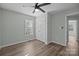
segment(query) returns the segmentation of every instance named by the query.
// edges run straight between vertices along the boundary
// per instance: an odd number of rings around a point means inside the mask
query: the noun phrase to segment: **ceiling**
[[[0,7],[6,9],[18,12],[25,14],[27,14],[33,16],[37,16],[43,14],[41,11],[36,11],[34,14],[32,13],[34,9],[35,8],[31,7],[35,5],[35,3],[0,3]],[[79,4],[75,3],[52,3],[49,5],[41,7],[42,9],[46,11],[46,13],[49,12],[53,12],[51,13],[56,12],[63,10],[65,10],[75,7],[77,7]]]

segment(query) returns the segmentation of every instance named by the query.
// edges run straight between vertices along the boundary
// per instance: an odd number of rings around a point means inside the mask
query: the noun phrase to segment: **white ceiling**
[[[1,5],[0,3],[0,7],[2,7],[2,8],[14,11],[19,12],[21,13],[30,15],[35,16],[41,15],[43,13],[40,11],[38,11],[33,14],[32,11],[33,13],[34,8],[30,6],[34,6],[35,3],[2,3]],[[66,10],[74,7],[77,7],[79,4],[75,3],[52,3],[52,4],[42,7],[41,8],[45,10],[47,14],[47,12],[52,12],[52,13],[57,11],[57,12],[62,10]],[[23,8],[23,6],[24,6],[24,7]]]

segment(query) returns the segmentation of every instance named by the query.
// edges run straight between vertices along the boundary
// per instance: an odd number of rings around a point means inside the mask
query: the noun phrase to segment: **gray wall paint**
[[[67,20],[66,20],[66,16],[68,16],[69,14],[72,14],[77,12],[79,12],[79,9],[75,8],[70,10],[66,10],[62,12],[59,12],[55,14],[52,13],[51,15],[49,12],[48,14],[41,15],[37,17],[37,19],[36,19],[36,38],[44,42],[46,42],[47,44],[51,42],[54,42],[60,44],[60,45],[66,46],[66,41],[67,41],[67,31],[66,30],[67,30],[67,27],[66,27],[67,26],[67,22],[66,22]],[[47,29],[47,31],[45,30],[45,25]],[[47,35],[45,35],[45,32],[47,33]],[[60,28],[63,27],[63,29]],[[47,23],[44,22],[46,21]],[[45,38],[47,38],[46,40]],[[46,36],[48,36],[46,37]],[[53,14],[53,15],[52,14]]]
[[[52,30],[52,33],[55,37],[53,39],[53,37],[52,35],[53,40],[52,38],[53,43],[54,42],[62,45],[65,45],[65,19],[65,15],[61,14],[57,14],[53,16],[55,18],[52,18],[53,22],[52,20],[53,24],[52,22],[53,27],[52,28],[54,27],[54,30]],[[62,25],[64,28],[62,29],[61,30]],[[53,32],[54,32],[54,33],[53,34]]]
[[[53,31],[52,26],[53,28],[52,23],[52,14],[51,16],[48,12],[47,17],[47,43],[53,42],[51,41],[52,39],[52,35],[53,37],[52,33],[52,29]]]
[[[3,15],[3,20],[2,18],[3,22],[2,24],[3,28],[2,30],[3,34],[2,37],[3,35],[2,40],[2,47],[14,44],[26,41],[28,40],[25,40],[24,29],[24,20],[28,19],[31,20],[35,20],[35,17],[30,16],[22,14],[15,12],[2,9],[4,10],[1,11]]]
[[[69,14],[74,14],[78,12],[79,12],[79,9],[75,8],[74,9],[68,10],[58,13],[57,13],[53,15],[52,16],[52,40],[51,41],[65,46],[66,44],[67,38],[66,33],[67,35],[67,30],[66,32],[67,28],[66,26],[67,26],[66,22],[67,24],[66,20],[66,16],[71,15]],[[61,29],[62,25],[64,27],[65,28]]]
[[[66,28],[67,30],[66,25],[66,16],[73,13],[78,12],[79,12],[79,9],[75,8],[77,9],[73,9],[57,13],[53,15],[48,14],[44,14],[37,17],[36,20],[36,38],[46,43],[54,42],[62,45],[66,45]],[[1,10],[3,11],[0,10],[0,14],[2,12],[2,17],[3,15],[2,24],[1,26],[3,27],[1,32],[2,32],[2,44],[3,46],[13,44],[24,41],[26,41],[28,40],[25,40],[24,33],[24,20],[27,19],[35,20],[35,17],[30,16],[21,14],[19,13],[14,12],[6,10]],[[62,26],[65,28],[61,29],[61,27]],[[1,17],[0,20],[1,22]],[[1,37],[1,33],[0,35]]]
[[[2,13],[0,9],[0,45],[1,47],[2,39]]]

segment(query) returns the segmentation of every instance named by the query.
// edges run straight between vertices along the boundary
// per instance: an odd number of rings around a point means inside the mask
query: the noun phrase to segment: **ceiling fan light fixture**
[[[35,11],[40,11],[37,9],[35,9]]]

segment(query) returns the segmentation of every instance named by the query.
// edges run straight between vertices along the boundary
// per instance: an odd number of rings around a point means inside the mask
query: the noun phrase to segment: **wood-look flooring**
[[[76,38],[76,36],[69,36],[68,44],[67,45],[65,55],[72,56],[79,56],[79,39]]]
[[[18,44],[6,47],[2,48],[0,51],[0,55],[3,56],[61,56],[65,55],[65,48],[67,48],[63,46],[55,43],[51,43],[47,45],[44,43],[40,41],[35,39],[36,40],[30,40],[32,41],[25,42]]]

